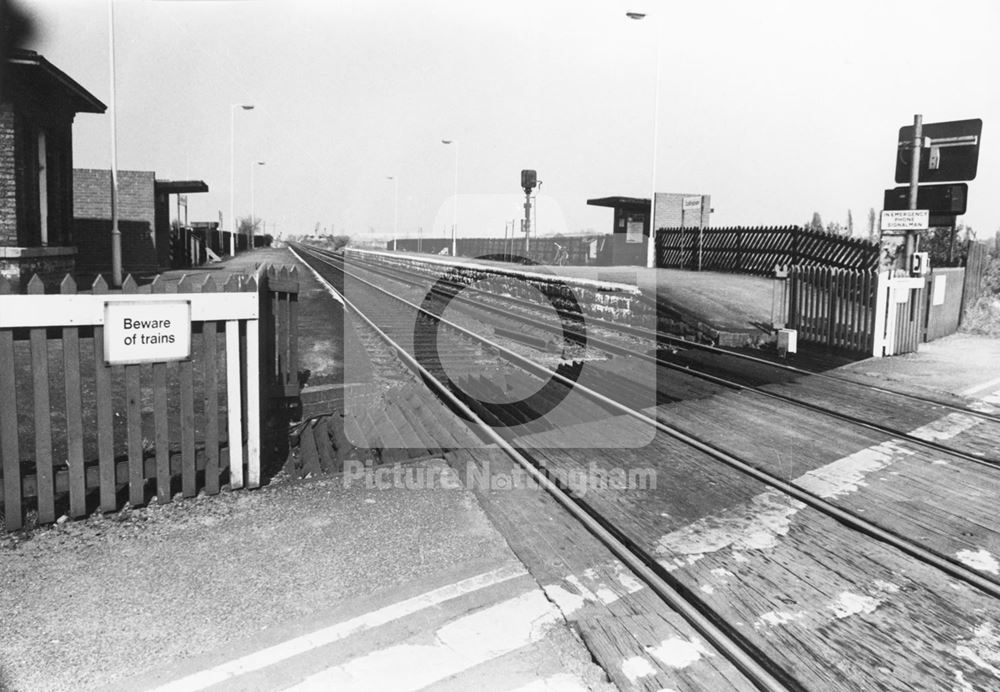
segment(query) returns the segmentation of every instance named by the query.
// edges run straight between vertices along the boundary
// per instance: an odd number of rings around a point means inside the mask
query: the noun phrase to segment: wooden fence
[[[140,289],[129,276],[120,291],[111,291],[100,277],[88,292],[79,292],[71,276],[63,280],[59,294],[45,295],[42,280],[34,276],[25,295],[14,295],[11,286],[0,279],[0,491],[6,529],[21,528],[29,511],[35,511],[37,523],[50,523],[63,513],[78,518],[93,510],[116,511],[126,500],[133,505],[145,504],[154,493],[159,503],[170,502],[175,490],[190,498],[200,490],[214,495],[225,482],[233,489],[261,484],[261,408],[270,398],[297,395],[296,324],[297,274],[264,269],[255,277],[233,276],[221,287],[210,277],[197,283],[188,276],[171,285],[160,277]],[[107,303],[147,303],[189,301],[191,318],[191,357],[179,362],[107,365],[105,359],[105,312]]]
[[[698,270],[700,253],[702,270],[756,274],[772,276],[776,265],[819,266],[858,270],[870,270],[876,268],[879,255],[879,244],[866,240],[791,226],[787,227],[737,227],[715,228],[681,228],[659,229],[656,235],[656,254],[659,267]]]
[[[852,270],[818,267],[792,266],[789,271],[786,288],[788,297],[788,327],[798,330],[798,338],[804,342],[810,342],[833,348],[871,354],[875,339],[876,307],[878,292],[878,273],[874,270]]]
[[[970,241],[967,253],[962,304],[962,312],[975,304],[982,295],[984,274],[989,263],[988,244]],[[998,232],[997,240],[1000,240],[1000,232]]]

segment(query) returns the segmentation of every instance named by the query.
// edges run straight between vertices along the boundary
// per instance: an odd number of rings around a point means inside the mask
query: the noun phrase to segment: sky
[[[538,170],[538,228],[543,233],[611,232],[612,211],[585,204],[591,198],[619,195],[649,198],[650,191],[712,195],[714,226],[804,224],[816,213],[845,225],[849,209],[860,232],[871,208],[881,209],[884,189],[893,187],[898,130],[920,113],[926,123],[981,117],[984,123],[978,177],[970,183],[966,222],[985,238],[1000,228],[1000,211],[988,201],[1000,185],[1000,92],[993,81],[1000,72],[1000,3],[990,0],[925,1],[645,0],[329,0],[114,0],[118,168],[155,171],[158,179],[204,179],[211,191],[189,196],[189,220],[229,220],[231,188],[237,217],[250,214],[252,188],[255,213],[273,234],[346,233],[358,239],[391,237],[398,217],[399,237],[447,235],[457,210],[458,237],[503,236],[506,224],[523,216],[520,170]],[[20,7],[36,21],[32,47],[110,106],[109,0],[21,0]],[[78,114],[74,127],[74,166],[108,169],[111,159],[109,114]],[[626,17],[626,10],[647,13],[639,22]]]

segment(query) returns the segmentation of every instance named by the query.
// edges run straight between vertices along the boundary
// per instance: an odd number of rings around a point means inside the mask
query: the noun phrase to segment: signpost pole
[[[908,208],[916,211],[918,197],[920,162],[922,143],[922,114],[914,114],[914,134],[912,142]],[[908,267],[913,254],[918,248],[918,237],[914,231],[908,231],[906,235],[906,244],[904,262],[904,268]]]
[[[698,219],[698,272],[702,271],[703,245],[703,221],[704,217],[703,213],[704,201],[703,197],[699,196]]]
[[[682,202],[680,233],[680,251],[679,255],[680,263],[680,268],[684,268],[685,263],[684,248],[684,238],[685,216],[685,209]]]

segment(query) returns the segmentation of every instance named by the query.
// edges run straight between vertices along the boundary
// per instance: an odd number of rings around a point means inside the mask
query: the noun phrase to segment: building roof
[[[185,180],[181,181],[161,180],[157,179],[154,183],[155,193],[179,194],[209,192],[209,188],[205,182],[200,180]]]
[[[621,208],[636,211],[648,211],[650,206],[650,198],[639,198],[620,196],[612,196],[603,198],[587,199],[587,205],[617,208]]]
[[[15,49],[10,52],[6,59],[7,65],[4,86],[12,90],[27,89],[32,93],[50,96],[67,102],[75,112],[102,113],[106,112],[106,106],[91,93],[35,51],[20,49]]]

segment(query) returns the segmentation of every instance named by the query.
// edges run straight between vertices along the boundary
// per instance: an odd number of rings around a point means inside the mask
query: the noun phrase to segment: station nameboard
[[[881,214],[880,225],[881,230],[891,234],[894,232],[903,232],[915,230],[924,230],[929,228],[929,210],[883,210]]]
[[[185,360],[190,357],[191,339],[191,305],[189,301],[155,302],[123,301],[107,301],[105,305],[104,334],[104,358],[108,365],[176,361]]]
[[[683,198],[682,203],[682,210],[686,211],[695,210],[700,210],[702,205],[702,196],[688,196]]]

